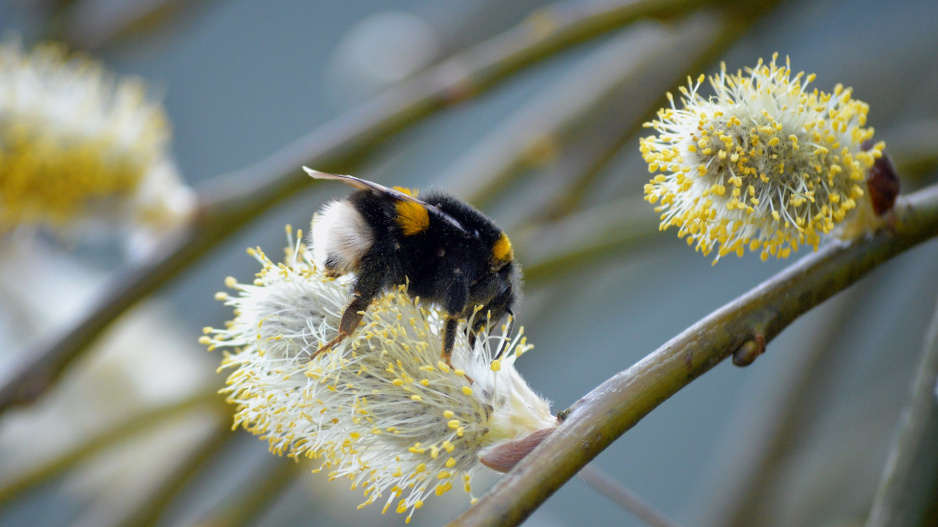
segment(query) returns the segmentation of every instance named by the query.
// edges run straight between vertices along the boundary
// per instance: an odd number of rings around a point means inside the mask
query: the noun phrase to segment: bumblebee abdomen
[[[340,276],[357,270],[362,258],[374,245],[375,233],[362,213],[347,199],[330,203],[323,208],[321,212],[314,217],[311,227],[314,261],[325,270],[326,274],[333,276]]]

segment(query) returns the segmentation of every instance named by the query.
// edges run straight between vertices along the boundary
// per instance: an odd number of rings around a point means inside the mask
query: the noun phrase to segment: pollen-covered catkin
[[[263,267],[252,285],[225,280],[237,292],[224,298],[237,315],[224,329],[209,329],[201,341],[211,348],[228,348],[221,367],[231,369],[225,393],[237,409],[234,423],[267,440],[273,453],[316,459],[331,479],[344,478],[364,493],[364,505],[379,502],[384,508],[411,515],[429,495],[446,493],[457,481],[469,493],[472,474],[480,468],[479,456],[493,448],[557,426],[548,404],[531,390],[514,367],[515,358],[530,348],[521,332],[511,338],[505,333],[480,332],[471,350],[464,331],[459,331],[452,359],[455,370],[439,359],[443,315],[435,306],[422,304],[399,286],[373,302],[355,334],[310,362],[310,356],[335,336],[342,312],[348,302],[348,279],[328,279],[314,264],[309,251],[297,244],[288,251],[287,264],[275,264],[258,250],[252,252]],[[492,354],[504,344],[501,360],[493,361]]]
[[[882,142],[865,151],[860,145],[873,137],[873,129],[864,127],[869,106],[851,98],[851,89],[837,85],[831,94],[807,88],[815,75],[792,74],[789,64],[776,65],[777,54],[770,63],[728,75],[724,63],[719,74],[709,79],[715,93],[706,99],[699,94],[704,76],[681,88],[681,108],[669,93],[672,107],[659,110],[657,119],[645,125],[659,134],[641,139],[641,152],[652,173],[660,172],[645,187],[645,195],[661,214],[661,229],[678,226],[678,235],[706,255],[716,249],[716,260],[732,252],[740,256],[747,250],[759,253],[763,260],[771,256],[785,258],[805,244],[817,249],[821,237],[849,218],[864,194],[866,172],[882,154]]]

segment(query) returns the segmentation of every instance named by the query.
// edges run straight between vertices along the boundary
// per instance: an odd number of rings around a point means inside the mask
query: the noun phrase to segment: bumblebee
[[[459,319],[472,319],[472,325],[467,327],[470,345],[474,343],[476,334],[489,324],[496,325],[503,317],[511,315],[520,295],[520,267],[515,263],[510,239],[483,214],[463,201],[442,192],[429,193],[423,200],[417,198],[415,192],[400,187],[390,188],[350,176],[323,173],[303,167],[312,178],[342,181],[358,189],[346,198],[326,204],[314,219],[311,228],[314,261],[323,268],[328,276],[336,277],[351,273],[356,275],[350,289],[351,301],[341,317],[338,335],[314,354],[313,358],[337,345],[355,331],[369,305],[377,296],[395,286],[406,284],[409,295],[440,305],[444,313],[441,357],[450,366]],[[472,317],[477,305],[489,316]]]

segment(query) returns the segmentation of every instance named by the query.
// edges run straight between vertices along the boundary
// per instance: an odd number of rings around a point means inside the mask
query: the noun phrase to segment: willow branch
[[[903,413],[898,434],[892,446],[872,508],[867,527],[894,525],[934,525],[938,518],[938,503],[934,500],[938,493],[938,397],[936,383],[938,379],[938,308],[936,308],[926,339],[923,355],[913,382],[911,398]]]
[[[560,157],[554,170],[538,179],[564,179],[563,188],[551,193],[556,198],[553,203],[535,207],[534,221],[547,220],[572,213],[595,178],[666,101],[662,93],[686,81],[687,73],[704,69],[743,35],[748,27],[777,2],[771,1],[754,2],[746,11],[701,9],[693,15],[674,21],[638,38],[631,34],[611,43],[571,71],[545,94],[516,112],[498,129],[460,158],[442,179],[474,205],[483,207],[522,174]]]
[[[251,221],[310,183],[300,169],[304,163],[326,171],[349,171],[384,140],[440,110],[481,94],[506,78],[565,49],[608,33],[643,17],[673,15],[689,11],[705,2],[698,0],[629,0],[605,3],[564,3],[540,11],[518,26],[449,59],[290,144],[255,165],[210,180],[200,188],[201,205],[191,224],[170,240],[156,256],[118,279],[87,317],[68,330],[21,357],[20,362],[4,372],[8,376],[0,380],[0,413],[12,405],[31,402],[44,393],[76,358],[124,311],[161,287]]]
[[[627,370],[614,376],[575,403],[563,424],[528,456],[496,484],[472,507],[450,524],[454,526],[517,525],[592,459],[661,403],[747,343],[769,342],[798,317],[858,280],[875,267],[910,248],[938,235],[938,185],[906,197],[896,207],[896,225],[849,243],[832,243],[794,264],[764,283],[703,319]]]

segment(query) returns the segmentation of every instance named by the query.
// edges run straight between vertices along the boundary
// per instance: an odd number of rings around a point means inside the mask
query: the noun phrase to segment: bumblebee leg
[[[357,292],[353,294],[353,300],[343,313],[339,326],[339,334],[349,335],[354,332],[363,317],[363,313],[368,307],[372,301],[372,297],[366,297]]]
[[[314,359],[322,353],[331,349],[340,343],[352,334],[359,324],[363,317],[363,313],[367,308],[372,299],[366,299],[359,293],[353,293],[353,300],[343,313],[342,317],[340,321],[338,335],[331,341],[323,345],[315,352],[311,355],[310,360]]]
[[[442,358],[449,367],[454,370],[456,369],[451,362],[452,351],[454,346],[458,323],[460,316],[459,314],[447,313],[445,316],[445,321],[443,329],[443,343]],[[466,374],[463,374],[470,384],[474,383],[473,378]]]
[[[468,301],[468,285],[465,280],[464,276],[461,272],[457,272],[454,276],[454,280],[451,284],[443,301],[444,308],[446,313],[442,336],[443,340],[442,359],[452,368],[451,357],[454,346],[458,323]]]
[[[351,334],[343,333],[340,331],[339,335],[329,342],[323,345],[316,351],[310,355],[310,361],[314,360],[317,357],[321,354],[332,349],[333,347],[337,345]]]
[[[353,287],[352,301],[342,314],[338,329],[338,335],[333,339],[319,348],[316,352],[311,355],[310,360],[314,359],[322,353],[331,349],[353,334],[363,318],[363,314],[377,294],[382,288],[387,280],[387,274],[381,266],[376,263],[380,261],[381,254],[373,250],[372,253],[376,253],[377,257],[369,255],[363,258],[360,274]]]
[[[451,360],[452,351],[454,347],[456,333],[458,324],[459,314],[446,313],[445,322],[442,335],[443,339],[442,358],[448,366],[453,367]]]

